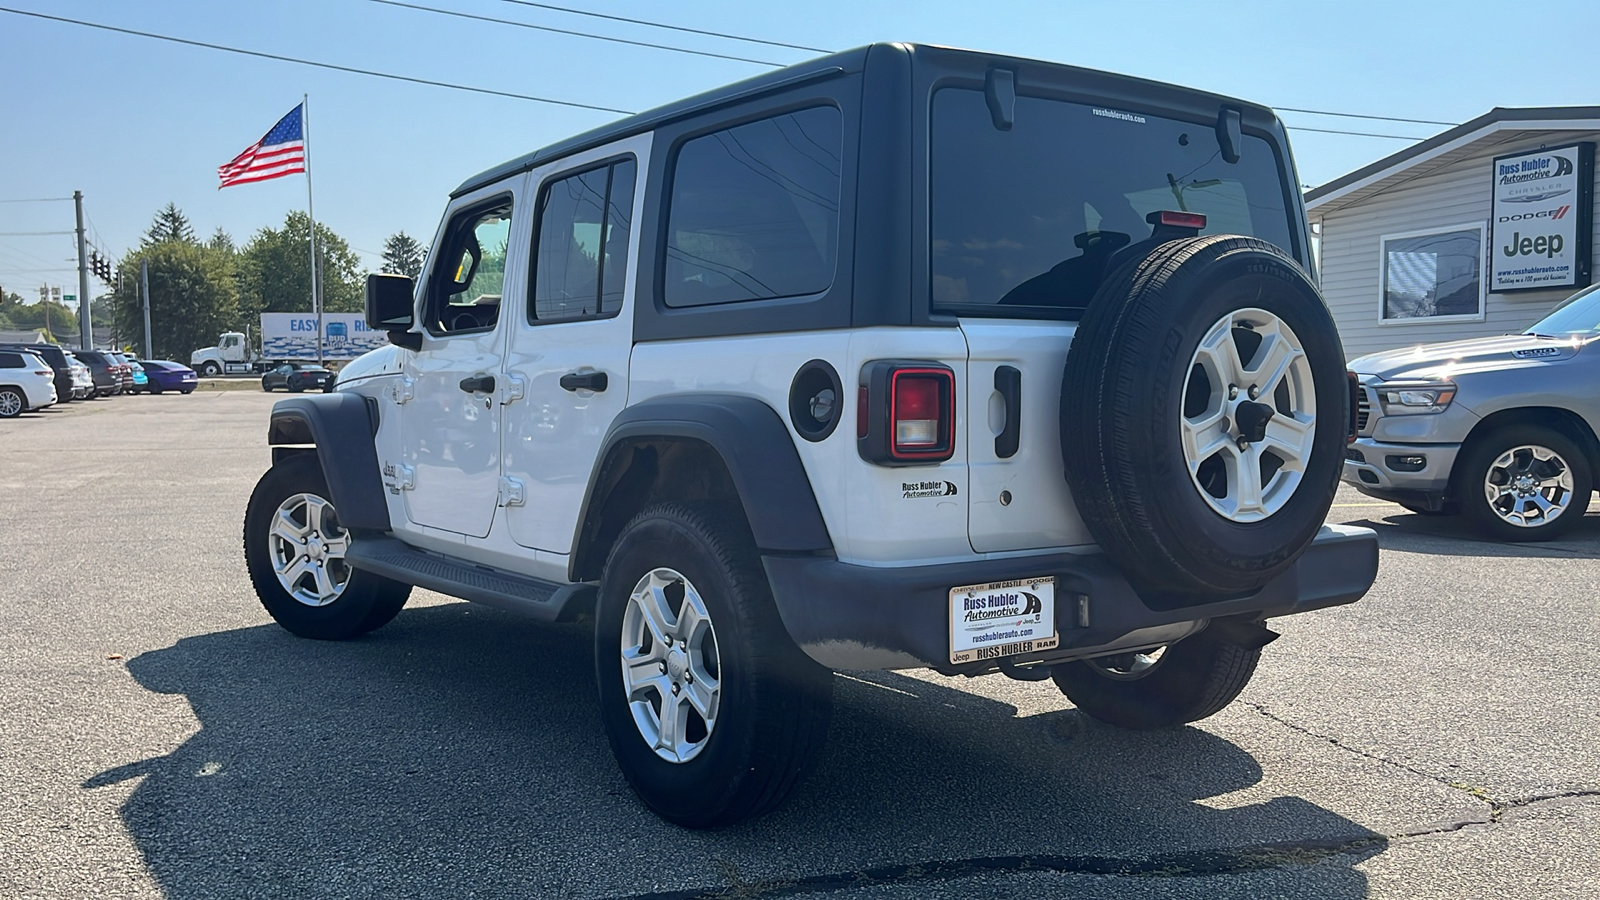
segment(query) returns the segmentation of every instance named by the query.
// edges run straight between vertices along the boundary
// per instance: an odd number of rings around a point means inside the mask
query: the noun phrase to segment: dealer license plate
[[[950,592],[950,662],[954,664],[988,660],[1055,648],[1059,644],[1054,615],[1055,577],[1040,577],[952,588]]]

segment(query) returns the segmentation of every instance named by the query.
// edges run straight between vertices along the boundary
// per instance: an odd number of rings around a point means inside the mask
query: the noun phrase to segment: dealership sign
[[[1493,162],[1492,228],[1490,246],[1490,292],[1549,289],[1587,285],[1590,281],[1593,175],[1593,144],[1584,143],[1496,158]]]

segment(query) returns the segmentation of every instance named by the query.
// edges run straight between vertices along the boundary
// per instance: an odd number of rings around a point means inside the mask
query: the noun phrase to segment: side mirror
[[[414,322],[414,281],[408,276],[384,273],[374,273],[367,276],[365,295],[365,321],[370,329],[387,332],[391,343],[416,350],[420,345],[420,335],[408,334]]]

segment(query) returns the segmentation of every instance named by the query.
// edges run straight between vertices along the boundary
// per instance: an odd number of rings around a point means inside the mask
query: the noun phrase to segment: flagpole
[[[311,299],[317,322],[317,360],[320,367],[324,362],[324,329],[322,308],[320,303],[318,258],[316,243],[314,208],[312,186],[312,172],[309,133],[309,96],[305,93],[301,109],[302,140],[308,196],[308,217],[310,221],[311,283]]]

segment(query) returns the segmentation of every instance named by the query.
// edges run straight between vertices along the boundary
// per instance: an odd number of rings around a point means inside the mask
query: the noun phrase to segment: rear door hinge
[[[382,469],[383,482],[386,488],[393,494],[398,495],[401,491],[414,489],[415,483],[415,470],[412,466],[401,464],[386,463]]]
[[[397,405],[401,405],[415,398],[415,380],[407,376],[403,376],[398,380],[390,384],[390,396]]]
[[[500,378],[499,399],[500,405],[507,405],[516,400],[524,398],[526,381],[523,376],[513,373],[506,373]]]
[[[525,494],[523,482],[506,476],[499,479],[498,505],[504,507],[523,506],[525,501]]]

